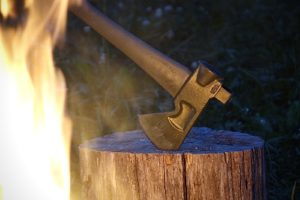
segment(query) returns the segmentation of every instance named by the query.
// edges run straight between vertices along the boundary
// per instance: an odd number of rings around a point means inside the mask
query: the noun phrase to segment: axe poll
[[[222,87],[221,78],[208,64],[201,64],[192,74],[187,68],[156,50],[108,18],[96,9],[85,0],[81,0],[80,4],[75,4],[70,6],[71,12],[81,19],[106,39],[130,58],[147,73],[167,91],[174,97],[175,110],[170,112],[139,115],[139,121],[145,133],[155,146],[160,149],[169,150],[178,149],[196,120],[203,110],[210,99],[215,98],[224,104],[229,100],[231,95],[227,90]]]

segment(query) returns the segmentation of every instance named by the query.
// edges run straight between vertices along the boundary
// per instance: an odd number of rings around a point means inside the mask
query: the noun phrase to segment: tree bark
[[[164,151],[156,149],[143,133],[142,131],[132,131],[119,133],[115,133],[94,139],[85,143],[80,146],[80,158],[82,189],[82,199],[87,200],[163,200],[168,199],[181,200],[204,200],[251,199],[256,200],[265,199],[265,180],[264,163],[263,140],[257,137],[242,133],[226,131],[217,131],[206,128],[193,128],[178,151]]]

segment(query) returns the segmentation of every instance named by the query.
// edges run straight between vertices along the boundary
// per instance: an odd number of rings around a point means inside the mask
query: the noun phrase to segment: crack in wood
[[[138,173],[137,156],[138,155],[134,154],[133,153],[135,161],[134,165],[135,169],[135,174],[137,186],[138,200],[142,200],[141,199],[140,193],[141,195],[140,190],[140,185]]]
[[[183,193],[184,200],[187,200],[188,199],[187,186],[187,178],[188,178],[186,174],[186,155],[184,152],[184,155],[183,153],[181,157],[182,161],[182,167],[183,171],[182,173],[183,187],[183,191],[184,195]]]

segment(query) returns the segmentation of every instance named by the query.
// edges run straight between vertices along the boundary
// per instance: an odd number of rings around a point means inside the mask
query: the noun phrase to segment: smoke
[[[124,55],[108,43],[100,36],[84,24],[75,18],[71,17],[68,23],[68,27],[65,45],[61,48],[56,50],[55,59],[58,66],[62,68],[67,79],[68,91],[68,110],[73,122],[72,157],[71,169],[72,199],[74,200],[80,197],[78,193],[81,188],[79,174],[78,146],[85,141],[97,137],[114,132],[119,132],[137,129],[140,129],[137,119],[138,114],[166,111],[171,110],[172,104],[171,97],[144,72]]]

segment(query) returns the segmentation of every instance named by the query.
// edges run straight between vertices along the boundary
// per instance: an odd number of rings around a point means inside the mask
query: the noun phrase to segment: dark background
[[[101,0],[91,2],[107,15],[125,28],[164,53],[193,70],[202,61],[207,61],[221,71],[224,78],[224,84],[233,94],[233,99],[225,106],[212,101],[197,123],[196,126],[205,126],[216,129],[222,129],[245,132],[262,137],[265,141],[265,147],[268,199],[300,199],[300,81],[299,56],[300,4],[296,1],[229,0],[225,1],[195,0],[184,1],[178,0]],[[67,79],[69,92],[68,97],[69,112],[73,120],[72,185],[74,197],[79,192],[78,165],[78,145],[87,139],[117,131],[138,129],[137,114],[166,111],[172,108],[172,98],[131,61],[119,51],[70,13],[65,44],[56,50],[55,56],[56,64],[62,68]]]

